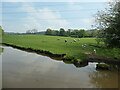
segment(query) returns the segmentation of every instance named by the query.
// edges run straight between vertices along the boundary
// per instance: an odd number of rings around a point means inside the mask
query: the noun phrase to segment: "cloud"
[[[82,21],[81,22],[85,25],[86,25],[85,29],[89,29],[94,27],[90,26],[94,23],[95,18],[84,18],[80,20]]]
[[[66,3],[65,10],[70,10],[72,11],[69,13],[62,13],[59,11],[64,11],[64,7],[58,10],[56,7],[48,7],[50,6],[42,7],[44,6],[37,7],[36,4],[32,3],[20,3],[21,7],[19,7],[15,8],[15,12],[17,11],[19,13],[15,14],[14,13],[7,16],[8,15],[4,16],[9,18],[13,17],[13,21],[12,22],[8,21],[4,21],[5,30],[9,31],[20,32],[25,32],[26,30],[33,29],[38,29],[38,31],[44,31],[48,28],[55,29],[59,30],[57,29],[63,28],[67,30],[67,29],[71,28],[80,29],[81,27],[90,28],[91,22],[92,24],[92,20],[93,19],[89,18],[92,13],[87,12],[89,13],[81,12],[83,11],[85,7],[78,4],[77,6],[77,3],[70,1],[72,2]],[[75,13],[77,12],[71,12],[74,11],[75,10],[80,10],[82,11]],[[13,12],[14,12],[14,10],[12,11],[12,9],[10,8],[11,9],[10,11]],[[15,3],[16,5],[19,3]],[[86,7],[86,8],[90,8],[88,7]],[[13,4],[12,2],[11,4]]]
[[[66,21],[68,20],[62,19],[61,13],[60,15],[59,10],[58,12],[54,12],[50,9],[48,8],[36,9],[35,7],[31,6],[24,8],[24,4],[21,8],[18,9],[21,11],[26,12],[26,15],[28,15],[20,20],[25,21],[24,23],[24,27],[27,29],[31,29],[35,28],[40,30],[44,30],[48,28],[57,29],[62,27],[66,27],[69,23]]]
[[[86,24],[90,24],[94,22],[94,18],[84,18],[80,20],[82,21],[82,22]]]
[[[74,10],[80,10],[84,8],[82,7],[78,4],[75,3],[77,2],[68,2],[68,5],[69,9]]]

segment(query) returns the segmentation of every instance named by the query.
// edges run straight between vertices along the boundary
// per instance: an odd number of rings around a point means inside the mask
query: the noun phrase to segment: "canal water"
[[[96,63],[89,63],[87,66],[78,68],[76,67],[72,64],[67,64],[62,61],[55,60],[50,58],[46,56],[39,55],[35,53],[26,52],[21,50],[10,47],[2,46],[0,46],[0,58],[2,58],[0,63],[0,67],[2,62],[2,78],[0,78],[0,83],[3,89],[4,88],[118,88],[118,72],[116,71],[112,71],[96,70]]]

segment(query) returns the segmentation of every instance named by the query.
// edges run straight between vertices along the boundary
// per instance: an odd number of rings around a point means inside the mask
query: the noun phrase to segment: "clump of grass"
[[[74,60],[75,58],[75,57],[71,55],[67,55],[63,57],[65,58],[63,59]]]
[[[75,59],[75,61],[81,62],[83,60],[79,59]]]
[[[120,68],[120,66],[118,65],[109,64],[103,63],[98,63],[96,69],[104,70],[115,71],[117,70],[117,72]]]
[[[99,63],[98,66],[105,67],[109,67],[109,65],[104,63]]]
[[[110,66],[107,64],[103,63],[99,63],[99,65],[98,63],[96,69],[105,70],[110,70]]]

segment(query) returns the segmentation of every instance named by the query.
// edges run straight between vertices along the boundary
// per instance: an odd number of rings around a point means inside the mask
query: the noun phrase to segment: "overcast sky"
[[[53,0],[50,2],[33,2],[30,0],[31,2],[24,2],[27,0],[21,0],[21,2],[17,2],[17,0],[11,0],[13,2],[10,2],[10,0],[3,0],[5,1],[1,3],[0,3],[1,5],[0,10],[2,7],[2,12],[0,12],[0,16],[2,17],[0,20],[3,20],[0,23],[5,31],[12,32],[26,32],[26,30],[32,29],[36,29],[39,31],[44,31],[48,28],[54,29],[58,29],[62,28],[69,29],[90,29],[92,24],[93,24],[94,18],[94,16],[98,10],[103,10],[107,7],[107,3],[105,2],[99,2],[103,0],[97,0],[97,2],[93,2],[96,0],[91,0],[88,2],[85,0],[83,0],[87,2],[78,2],[78,0],[75,1],[77,2],[73,2],[73,0],[70,0],[70,2],[54,2],[54,0]],[[39,0],[34,0],[37,1]]]

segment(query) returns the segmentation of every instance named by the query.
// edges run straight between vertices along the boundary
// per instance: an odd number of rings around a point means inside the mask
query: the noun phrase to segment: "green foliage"
[[[65,32],[66,33],[64,29],[62,28],[60,28],[59,36],[60,35],[61,36],[65,36]]]
[[[105,70],[109,70],[110,68],[111,67],[107,64],[103,63],[98,63],[96,68],[99,69]]]
[[[53,31],[49,28],[48,28],[45,33],[47,35],[52,35],[53,33]]]
[[[105,42],[107,46],[112,47],[120,47],[120,29],[119,31],[120,27],[120,1],[117,1],[109,3],[109,8],[104,11],[100,11],[97,13],[96,20],[96,27],[100,30],[98,34],[98,38],[102,38],[104,40],[101,40]]]
[[[75,57],[72,55],[67,55],[63,57],[66,59],[70,59],[75,60]]]
[[[104,63],[99,63],[98,65],[102,67],[109,67],[109,65]]]
[[[84,37],[85,35],[85,30],[84,29],[80,29],[82,30],[78,31],[78,36],[80,37]]]

